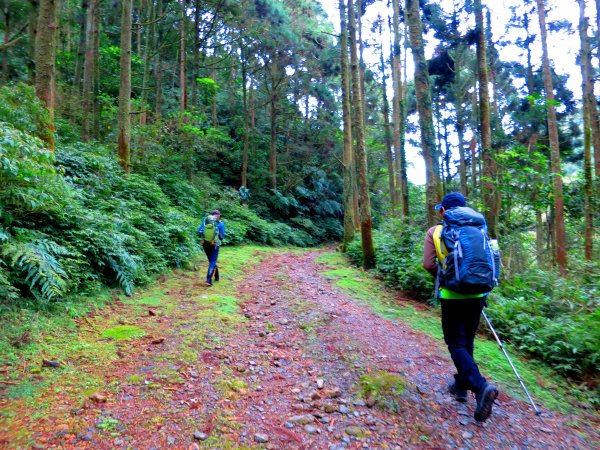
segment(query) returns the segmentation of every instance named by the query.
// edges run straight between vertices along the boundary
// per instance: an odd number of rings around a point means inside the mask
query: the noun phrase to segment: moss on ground
[[[359,268],[353,266],[345,255],[335,252],[328,252],[319,256],[318,260],[324,267],[323,275],[332,280],[334,284],[364,305],[368,305],[377,314],[386,319],[403,322],[412,328],[438,339],[444,349],[443,336],[441,329],[439,308],[428,307],[418,308],[409,303],[400,302],[395,299],[396,293],[385,288],[384,284]],[[503,343],[512,361],[532,396],[546,408],[561,411],[578,412],[571,406],[581,400],[573,394],[573,390],[568,381],[556,374],[552,369],[540,362],[534,361],[522,354],[508,343]],[[482,335],[476,340],[475,356],[482,371],[502,389],[513,397],[528,401],[512,369],[495,341]],[[486,330],[487,326],[482,324],[479,330]]]

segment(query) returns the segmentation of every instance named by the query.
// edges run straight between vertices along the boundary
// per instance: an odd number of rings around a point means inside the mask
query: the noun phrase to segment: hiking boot
[[[457,388],[455,380],[448,385],[448,392],[454,396],[456,400],[457,401],[463,403],[467,402],[468,396],[468,391],[465,389],[461,389]]]
[[[498,396],[498,390],[495,385],[486,383],[476,395],[476,403],[477,401],[476,409],[474,414],[474,418],[476,421],[483,422],[491,415],[493,403]]]

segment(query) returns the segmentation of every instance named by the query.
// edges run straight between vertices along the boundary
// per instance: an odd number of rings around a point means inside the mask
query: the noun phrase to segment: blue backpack
[[[440,265],[438,273],[440,285],[460,294],[482,294],[490,292],[498,284],[500,256],[498,251],[492,248],[492,244],[487,234],[487,225],[484,216],[468,207],[454,207],[444,212],[443,224],[438,226],[434,233],[434,242]]]

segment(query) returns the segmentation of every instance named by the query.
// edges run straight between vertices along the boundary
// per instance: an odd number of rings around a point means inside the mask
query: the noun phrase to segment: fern
[[[68,292],[68,276],[56,256],[65,256],[69,254],[68,250],[52,241],[46,240],[40,240],[23,243],[17,242],[10,242],[3,247],[2,253],[4,257],[8,259],[10,266],[24,277],[21,281],[26,285],[32,294],[45,300],[50,300],[63,297]]]

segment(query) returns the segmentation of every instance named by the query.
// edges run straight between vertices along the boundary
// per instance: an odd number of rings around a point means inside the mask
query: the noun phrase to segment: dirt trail
[[[546,412],[541,420],[533,415],[529,405],[501,393],[491,418],[482,425],[473,421],[474,399],[465,404],[456,403],[444,390],[453,366],[439,342],[396,322],[385,320],[343,293],[319,274],[324,269],[316,260],[318,252],[271,254],[238,287],[238,294],[246,300],[242,306],[243,319],[235,323],[235,333],[221,333],[218,321],[208,329],[185,333],[192,324],[188,319],[198,312],[193,298],[209,291],[188,280],[178,292],[178,308],[163,313],[159,318],[166,341],[155,346],[146,342],[124,346],[121,362],[107,369],[106,380],[114,385],[117,394],[106,403],[91,403],[70,413],[79,426],[77,433],[70,433],[70,424],[50,419],[34,425],[39,430],[40,448],[182,448],[354,449],[457,448],[540,448],[589,449],[598,444],[597,422],[584,431],[569,427],[570,418]],[[357,392],[361,375],[376,376],[380,371],[406,379],[406,389],[388,409],[369,407]],[[196,351],[197,357],[185,359],[180,354],[182,341]],[[202,344],[208,337],[215,345]],[[139,378],[143,383],[130,382]]]

